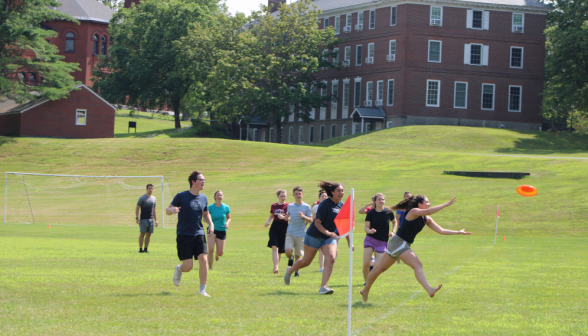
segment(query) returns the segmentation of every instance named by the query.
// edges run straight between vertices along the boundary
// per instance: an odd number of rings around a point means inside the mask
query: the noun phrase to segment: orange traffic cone
[[[506,241],[505,236],[503,236],[503,241]]]
[[[51,224],[50,225],[49,223],[48,228],[51,228]]]

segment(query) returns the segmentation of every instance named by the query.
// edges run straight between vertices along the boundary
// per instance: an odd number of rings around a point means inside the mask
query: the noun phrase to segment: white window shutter
[[[443,26],[443,7],[440,7],[441,19],[441,26]]]
[[[470,44],[465,44],[464,47],[464,64],[470,64],[471,53],[471,49]]]
[[[473,10],[467,10],[466,28],[470,29],[472,28],[473,16]]]
[[[489,53],[489,46],[485,45],[483,47],[482,64],[483,65],[487,66],[488,65]]]
[[[483,14],[483,29],[485,30],[489,30],[489,16],[490,12],[488,11],[484,11]]]

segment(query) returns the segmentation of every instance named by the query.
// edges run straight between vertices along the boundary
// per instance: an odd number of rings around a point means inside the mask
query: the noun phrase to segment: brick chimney
[[[268,0],[268,7],[270,7],[270,13],[272,13],[276,11],[278,11],[280,4],[285,3],[286,3],[286,0]]]

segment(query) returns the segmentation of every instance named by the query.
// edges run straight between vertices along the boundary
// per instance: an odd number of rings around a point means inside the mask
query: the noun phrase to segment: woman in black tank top
[[[437,206],[431,207],[429,201],[425,195],[418,195],[406,199],[396,205],[391,209],[398,210],[405,210],[406,214],[401,227],[395,236],[390,240],[385,254],[379,263],[369,274],[364,288],[361,292],[364,302],[367,302],[370,289],[373,284],[379,275],[383,273],[399,259],[413,269],[418,282],[419,282],[431,297],[442,287],[442,283],[438,286],[434,288],[429,284],[425,276],[422,268],[422,264],[410,246],[413,243],[416,236],[426,225],[434,231],[443,235],[471,235],[471,232],[465,232],[465,229],[458,231],[443,229],[429,216],[455,203],[455,197],[448,202]]]

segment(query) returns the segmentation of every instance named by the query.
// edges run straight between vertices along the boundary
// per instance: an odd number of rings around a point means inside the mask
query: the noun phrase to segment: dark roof
[[[242,118],[241,120],[246,122],[246,124],[253,124],[264,125],[268,125],[268,123],[267,119],[263,119],[263,120],[258,116],[253,116],[249,122],[247,123],[245,118]]]
[[[385,112],[379,107],[358,107],[354,109],[355,110],[351,113],[351,117],[353,117],[356,113],[358,114],[360,118],[385,118]]]
[[[54,9],[69,15],[80,21],[89,21],[102,22],[108,24],[114,13],[114,10],[106,6],[99,1],[95,0],[56,0],[63,5]]]

